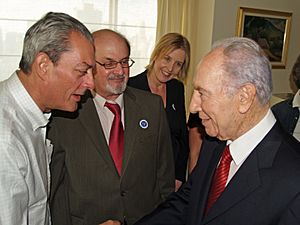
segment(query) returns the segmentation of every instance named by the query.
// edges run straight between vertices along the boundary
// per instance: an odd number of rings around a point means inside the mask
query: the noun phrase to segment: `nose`
[[[175,62],[168,62],[166,66],[169,72],[171,72],[173,70]]]
[[[83,82],[85,88],[92,90],[94,89],[94,82],[92,69],[90,69],[86,75],[85,77],[84,84]]]
[[[201,104],[201,99],[198,95],[197,97],[198,94],[195,90],[194,92],[191,99],[189,107],[189,111],[192,113],[196,113],[202,111]]]
[[[124,69],[126,69],[122,67],[121,62],[118,62],[116,67],[114,68],[114,72],[117,74],[124,74]]]

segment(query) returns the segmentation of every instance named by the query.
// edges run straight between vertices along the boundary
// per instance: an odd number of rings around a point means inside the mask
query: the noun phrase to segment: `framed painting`
[[[285,68],[286,64],[291,25],[291,21],[292,13],[267,10],[250,8],[240,7],[238,11],[237,24],[236,35],[240,37],[245,37],[250,38],[256,41],[264,51],[271,62],[272,68]]]

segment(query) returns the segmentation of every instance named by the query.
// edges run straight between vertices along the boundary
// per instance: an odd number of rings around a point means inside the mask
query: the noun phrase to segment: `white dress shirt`
[[[120,95],[115,101],[111,101],[107,100],[101,96],[96,93],[96,94],[93,99],[102,127],[107,143],[109,144],[109,139],[110,131],[114,117],[114,114],[106,107],[104,105],[106,101],[110,103],[117,104],[120,106],[121,112],[121,119],[123,126],[124,131],[125,130],[124,115],[124,107],[123,94]]]
[[[52,147],[50,143],[46,138],[46,127],[50,114],[44,114],[38,107],[28,93],[20,81],[15,72],[9,79],[0,83],[0,181],[0,225],[47,225],[51,224],[50,215],[47,199],[50,186],[50,181],[49,162],[52,151]]]
[[[227,141],[227,146],[229,143],[230,152],[233,159],[231,163],[228,177],[226,186],[238,170],[257,145],[258,145],[271,129],[274,125],[276,121],[276,120],[271,110],[268,110],[268,111],[264,118],[257,124],[251,129],[237,139],[232,142],[231,141]]]

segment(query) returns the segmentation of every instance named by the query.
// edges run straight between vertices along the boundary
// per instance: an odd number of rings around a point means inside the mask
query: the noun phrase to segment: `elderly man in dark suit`
[[[51,164],[52,180],[50,202],[51,212],[54,225],[69,225],[78,224],[93,225],[102,223],[109,219],[119,221],[128,225],[132,224],[146,214],[150,212],[174,190],[175,181],[173,156],[169,129],[161,98],[152,94],[126,86],[129,74],[129,68],[134,62],[130,58],[130,47],[128,41],[121,34],[105,29],[93,33],[96,51],[96,61],[97,65],[94,72],[95,92],[85,96],[78,111],[72,114],[57,112],[51,123],[48,136],[53,141],[54,151]]]
[[[294,137],[283,131],[269,108],[269,101],[272,91],[272,81],[270,64],[264,53],[256,43],[249,39],[236,37],[223,40],[215,44],[213,48],[202,60],[198,65],[194,83],[194,91],[190,107],[191,112],[198,112],[206,131],[209,136],[204,140],[197,165],[189,180],[178,192],[173,194],[151,214],[145,217],[136,224],[141,225],[205,225],[270,225],[276,224],[293,225],[300,224],[300,144]]]

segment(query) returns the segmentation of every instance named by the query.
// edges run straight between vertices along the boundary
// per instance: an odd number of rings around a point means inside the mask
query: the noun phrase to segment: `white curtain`
[[[187,112],[188,115],[188,108],[193,89],[192,83],[196,66],[204,54],[210,49],[211,45],[213,20],[214,0],[158,0],[157,5],[158,8],[157,13],[157,26],[156,41],[163,35],[169,32],[178,32],[187,37],[191,45],[191,58],[190,67],[188,75],[184,81],[185,87],[185,100]],[[205,35],[201,29],[205,26]]]

